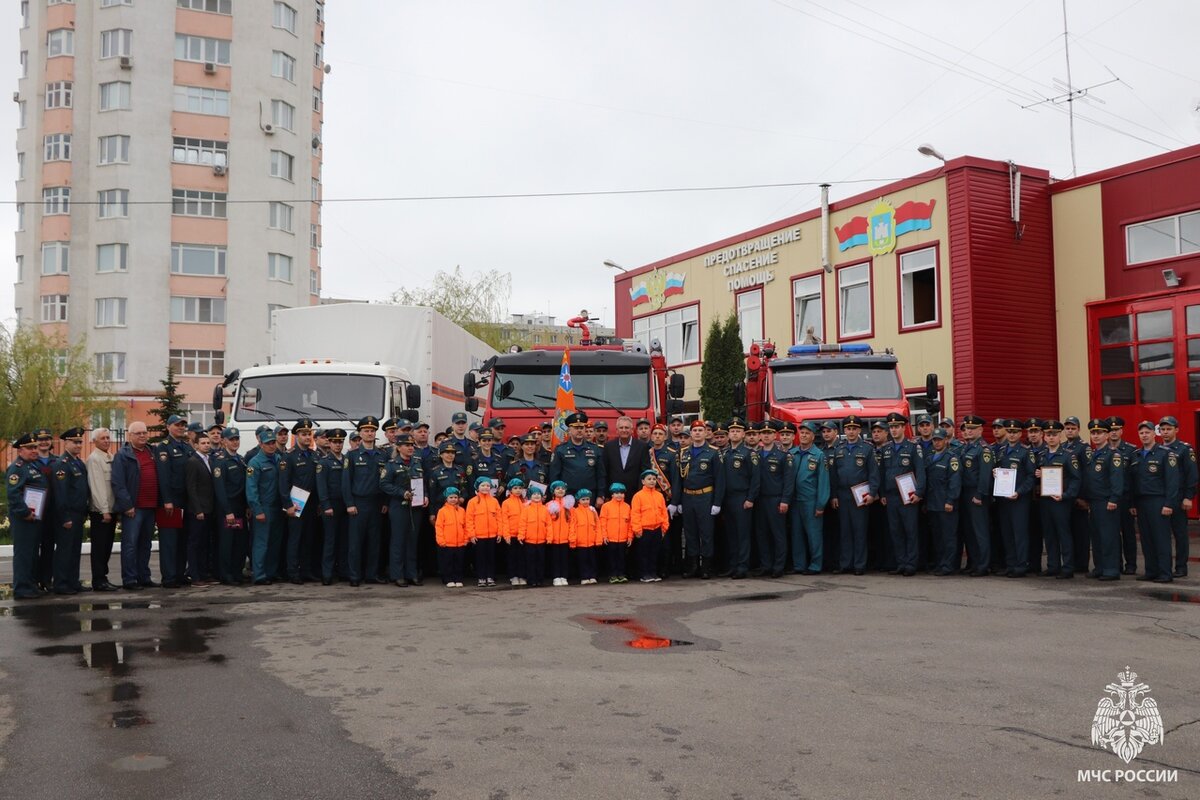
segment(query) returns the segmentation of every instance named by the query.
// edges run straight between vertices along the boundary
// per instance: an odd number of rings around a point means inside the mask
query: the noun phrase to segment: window
[[[126,327],[126,298],[118,297],[110,297],[108,298],[95,298],[96,318],[95,327]]]
[[[51,215],[70,214],[70,187],[48,187],[43,189],[43,214],[47,216]]]
[[[121,81],[100,84],[100,111],[119,110],[128,110],[131,106],[131,83]]]
[[[53,161],[71,161],[71,143],[72,135],[65,133],[46,135],[44,138],[44,161],[48,162]]]
[[[59,81],[46,84],[45,109],[67,108],[71,108],[73,101],[73,81]]]
[[[177,6],[181,8],[198,11],[228,15],[232,14],[232,0],[177,0]]]
[[[202,276],[221,276],[226,274],[226,250],[225,246],[172,243],[172,253],[171,272],[175,274]]]
[[[207,430],[212,427],[215,422],[215,411],[211,404],[197,403],[184,403],[180,405],[184,414],[189,421],[199,423]]]
[[[23,281],[23,277],[24,255],[16,255],[15,259],[16,263],[16,282],[19,283]]]
[[[274,127],[281,128],[290,131],[294,130],[295,107],[281,100],[271,100],[272,123]]]
[[[18,129],[22,129],[26,127],[26,102],[22,100],[17,102],[18,110]]]
[[[224,90],[190,86],[183,86],[175,85],[174,90],[174,111],[210,115],[229,116],[229,92]]]
[[[29,0],[20,0],[20,13],[22,21],[22,28],[27,28],[29,25],[30,14],[29,13]]]
[[[129,190],[125,189],[111,189],[98,192],[98,203],[99,215],[101,219],[108,218],[129,217]]]
[[[316,7],[316,21],[318,25],[322,24],[324,20],[324,9],[322,0],[318,0]]]
[[[47,57],[70,56],[74,54],[74,30],[64,28],[49,31],[47,35]]]
[[[293,206],[279,202],[271,202],[269,205],[269,227],[291,233],[293,230]]]
[[[41,295],[41,323],[67,322],[68,317],[68,295],[64,294]]]
[[[114,433],[114,438],[119,437],[123,440],[127,426],[125,409],[119,408],[93,411],[91,415],[91,427],[95,429],[101,427],[107,428]]]
[[[16,231],[22,231],[25,229],[24,223],[25,215],[25,203],[15,203],[17,219]]]
[[[172,160],[179,163],[197,164],[223,167],[228,165],[228,142],[213,140],[197,139],[181,137],[174,137],[173,141]]]
[[[133,6],[132,0],[101,0],[100,7]]]
[[[170,364],[178,376],[224,376],[224,351],[185,349],[171,349],[169,353]]]
[[[98,159],[99,164],[129,163],[130,135],[112,135],[99,138]]]
[[[274,7],[273,27],[283,29],[295,34],[297,22],[297,13],[295,9],[285,3],[276,0]]]
[[[128,244],[120,243],[97,245],[97,273],[127,272]]]
[[[177,33],[175,37],[175,59],[200,63],[210,62],[214,64],[225,65],[230,65],[231,42],[228,40],[190,35]]]
[[[317,87],[313,87],[312,106],[313,111],[319,113],[321,109],[322,93],[321,89]]]
[[[269,331],[273,329],[274,316],[274,312],[283,309],[290,307],[280,304],[267,304],[267,330]]]
[[[323,65],[323,46],[318,43],[314,45],[314,66],[319,67]]]
[[[633,338],[639,340],[648,348],[653,340],[658,339],[662,344],[667,363],[672,366],[685,363],[695,362],[700,359],[699,336],[698,305],[689,306],[633,320]]]
[[[1099,318],[1097,324],[1100,345],[1099,362],[1101,403],[1106,406],[1175,402],[1175,371],[1174,312],[1170,307]]]
[[[24,180],[25,162],[25,155],[22,151],[17,154],[17,176],[16,180],[20,181]]]
[[[310,269],[310,294],[315,295],[319,295],[319,271]]]
[[[823,297],[823,277],[818,275],[793,280],[793,336],[795,344],[814,343],[822,343],[824,338]]]
[[[172,296],[170,302],[170,323],[190,323],[221,324],[225,323],[225,300],[221,298],[209,297],[192,297]]]
[[[272,150],[270,154],[270,167],[269,174],[273,177],[277,177],[291,181],[293,176],[293,163],[294,159],[291,155],[279,150]]]
[[[314,178],[311,181],[311,200],[314,202],[320,202],[321,190],[320,182]]]
[[[736,296],[736,309],[743,349],[743,353],[749,353],[751,345],[757,340],[763,339],[763,293],[762,288],[740,292]]]
[[[62,4],[74,4],[74,0],[47,0],[47,6],[52,6]]]
[[[292,258],[286,255],[277,253],[268,253],[268,275],[269,279],[290,283],[292,282]]]
[[[104,352],[95,354],[95,362],[97,377],[101,380],[112,382],[126,381],[125,352]]]
[[[1127,264],[1133,265],[1191,253],[1200,252],[1200,210],[1126,226]]]
[[[320,247],[319,232],[319,226],[314,223],[310,223],[310,247],[315,248]]]
[[[101,32],[100,58],[105,59],[132,55],[132,31],[128,29],[112,29]]]
[[[924,249],[901,253],[899,257],[901,318],[900,329],[938,324],[938,288],[937,251],[935,246]]]
[[[272,54],[272,76],[279,77],[291,82],[295,83],[295,72],[296,60],[284,52],[275,50]]]
[[[42,247],[42,275],[69,274],[70,258],[70,243],[63,241],[56,242],[43,242]]]
[[[872,306],[870,264],[864,263],[843,268],[838,271],[839,301],[839,338],[870,335],[872,328]]]
[[[22,50],[19,55],[20,78],[26,78],[28,75],[28,51]]]
[[[172,211],[173,215],[219,218],[226,219],[226,193],[221,193],[196,190],[172,189],[172,196],[173,200]]]

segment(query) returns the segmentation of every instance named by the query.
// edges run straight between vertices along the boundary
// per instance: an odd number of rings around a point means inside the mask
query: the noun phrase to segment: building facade
[[[515,313],[510,315],[507,322],[489,325],[497,331],[497,349],[505,350],[514,345],[527,349],[539,345],[571,345],[578,344],[582,338],[580,328],[557,324],[557,317],[547,314],[531,313],[525,314]],[[614,329],[596,324],[589,324],[589,330],[592,337],[610,337],[614,335]]]
[[[123,403],[114,426],[145,418],[169,366],[173,364],[196,420],[208,416],[213,379],[235,366],[267,360],[271,310],[316,302],[320,285],[320,199],[324,16],[323,0],[77,0],[21,1],[18,155],[19,159],[16,308],[18,322],[85,344],[100,373]]]

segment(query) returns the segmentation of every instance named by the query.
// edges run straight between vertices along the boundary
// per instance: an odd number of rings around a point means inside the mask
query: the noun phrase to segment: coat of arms
[[[1100,700],[1093,720],[1091,734],[1093,744],[1103,749],[1110,749],[1127,764],[1138,755],[1147,744],[1161,744],[1164,735],[1163,724],[1156,701],[1149,696],[1150,687],[1138,680],[1138,676],[1127,666],[1124,672],[1118,673],[1118,682],[1107,684],[1106,691],[1108,696]]]

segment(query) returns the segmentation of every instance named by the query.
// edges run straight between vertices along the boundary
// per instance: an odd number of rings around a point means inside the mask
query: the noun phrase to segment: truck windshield
[[[294,374],[290,375],[267,375],[248,378],[240,384],[234,415],[235,421],[256,424],[269,421],[273,418],[294,419],[298,416],[292,408],[316,419],[329,419],[334,416],[328,409],[335,409],[344,413],[346,420],[355,420],[367,415],[379,416],[384,408],[385,382],[383,376],[324,374]]]
[[[878,365],[848,364],[843,365],[827,364],[807,366],[784,367],[772,370],[774,402],[794,402],[836,400],[897,399],[903,397],[894,365],[882,364]]]
[[[572,379],[576,408],[615,408],[623,410],[644,410],[650,406],[648,370],[630,371],[613,371],[609,368],[602,372],[572,366]],[[512,368],[496,372],[493,380],[491,404],[493,408],[516,408],[529,407],[530,401],[541,408],[553,408],[556,395],[559,371],[556,366],[553,370]]]

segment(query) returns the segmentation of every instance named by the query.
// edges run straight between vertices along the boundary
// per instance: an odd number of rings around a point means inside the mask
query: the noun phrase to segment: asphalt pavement
[[[871,574],[530,589],[318,585],[140,591],[0,604],[0,796],[16,798],[419,798],[796,798],[1200,797],[1200,708],[1196,672],[1200,651],[1200,577],[1158,587],[1126,579],[1109,585],[1087,580],[901,577]],[[1149,686],[1166,734],[1129,764],[1091,743],[1096,706],[1127,665]],[[1176,770],[1174,781],[1081,782],[1080,770]]]

